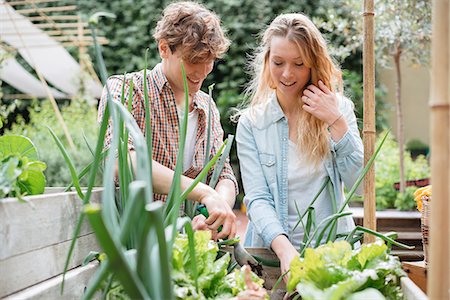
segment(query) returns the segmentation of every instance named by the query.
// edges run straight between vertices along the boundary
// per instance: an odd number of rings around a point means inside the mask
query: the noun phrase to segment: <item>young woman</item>
[[[252,63],[254,77],[249,86],[250,105],[240,116],[236,137],[248,216],[250,220],[245,239],[245,246],[272,248],[280,260],[282,273],[288,270],[290,262],[298,253],[297,251],[303,239],[303,226],[295,226],[299,220],[299,212],[302,215],[327,178],[331,179],[336,203],[333,204],[331,195],[326,187],[314,204],[316,220],[316,224],[333,213],[333,206],[339,208],[343,200],[343,185],[351,189],[363,166],[363,147],[357,126],[353,103],[336,92],[337,86],[342,86],[340,72],[328,53],[326,43],[318,29],[304,14],[285,14],[277,17],[264,32],[261,44]],[[338,232],[349,232],[354,226],[352,218],[348,217],[338,221]]]

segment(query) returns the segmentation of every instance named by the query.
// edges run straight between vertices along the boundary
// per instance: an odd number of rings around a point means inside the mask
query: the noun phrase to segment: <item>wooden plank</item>
[[[425,263],[422,259],[422,261],[414,262],[402,262],[403,268],[406,273],[407,273],[409,278],[425,293],[427,292],[427,269],[425,265]]]
[[[0,261],[0,294],[0,298],[16,292],[35,284],[46,280],[62,273],[70,245],[71,241],[70,240],[53,245],[8,258]],[[94,234],[92,233],[81,237],[77,240],[73,257],[69,265],[69,269],[79,266],[83,261],[90,251],[100,250]]]
[[[0,241],[2,241],[0,249],[0,261],[12,256],[16,256],[33,250],[60,243],[71,239],[80,214],[82,203],[75,191],[66,193],[56,193],[25,197],[29,203],[22,203],[13,198],[0,199]],[[85,235],[92,232],[87,221],[85,221],[80,231],[80,235]],[[99,203],[101,199],[101,190],[97,190],[93,192],[91,202]]]
[[[80,299],[90,279],[97,269],[99,264],[96,262],[92,262],[84,267],[78,267],[66,273],[64,294],[60,295],[60,286],[62,279],[62,275],[50,279],[4,298],[4,300],[29,299]]]

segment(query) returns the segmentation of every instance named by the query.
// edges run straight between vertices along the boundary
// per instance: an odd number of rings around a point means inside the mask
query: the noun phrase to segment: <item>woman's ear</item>
[[[167,59],[171,53],[172,53],[170,48],[166,40],[163,39],[159,41],[158,46],[159,53],[161,58],[163,59]]]

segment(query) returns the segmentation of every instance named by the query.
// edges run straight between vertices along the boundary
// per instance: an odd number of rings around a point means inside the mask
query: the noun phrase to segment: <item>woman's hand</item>
[[[272,242],[271,247],[276,254],[280,261],[281,274],[283,274],[290,269],[290,264],[293,259],[299,255],[299,254],[285,235],[278,235]],[[284,282],[287,284],[289,276],[288,274],[283,277]]]
[[[328,88],[320,79],[317,86],[313,85],[309,85],[303,92],[302,100],[305,104],[301,107],[307,112],[326,123],[333,139],[336,142],[340,140],[348,130],[348,126],[344,116],[339,109],[339,102],[335,94],[331,91]]]
[[[206,223],[205,224],[206,217],[200,214],[196,216],[192,219],[192,225],[193,229],[197,231],[198,230],[208,230],[208,227]]]
[[[244,266],[246,290],[243,291],[238,294],[237,297],[231,299],[234,300],[262,300],[266,299],[267,293],[267,291],[251,280],[251,269],[248,265]]]
[[[319,80],[318,86],[313,85],[309,85],[303,92],[302,100],[304,101],[303,109],[308,112],[312,114],[312,115],[328,124],[330,126],[341,114],[339,110],[338,100],[335,94],[329,90],[323,82]]]

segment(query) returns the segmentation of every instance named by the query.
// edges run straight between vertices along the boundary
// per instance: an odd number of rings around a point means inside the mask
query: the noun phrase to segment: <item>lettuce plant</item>
[[[307,248],[303,258],[297,257],[291,263],[291,272],[287,288],[292,292],[295,288],[303,300],[314,299],[331,299],[335,300],[352,298],[359,299],[364,296],[370,299],[404,299],[399,283],[401,277],[406,275],[402,269],[401,263],[397,257],[388,254],[388,248],[382,240],[369,244],[363,244],[358,250],[353,250],[350,244],[344,240],[325,244],[315,249]]]

